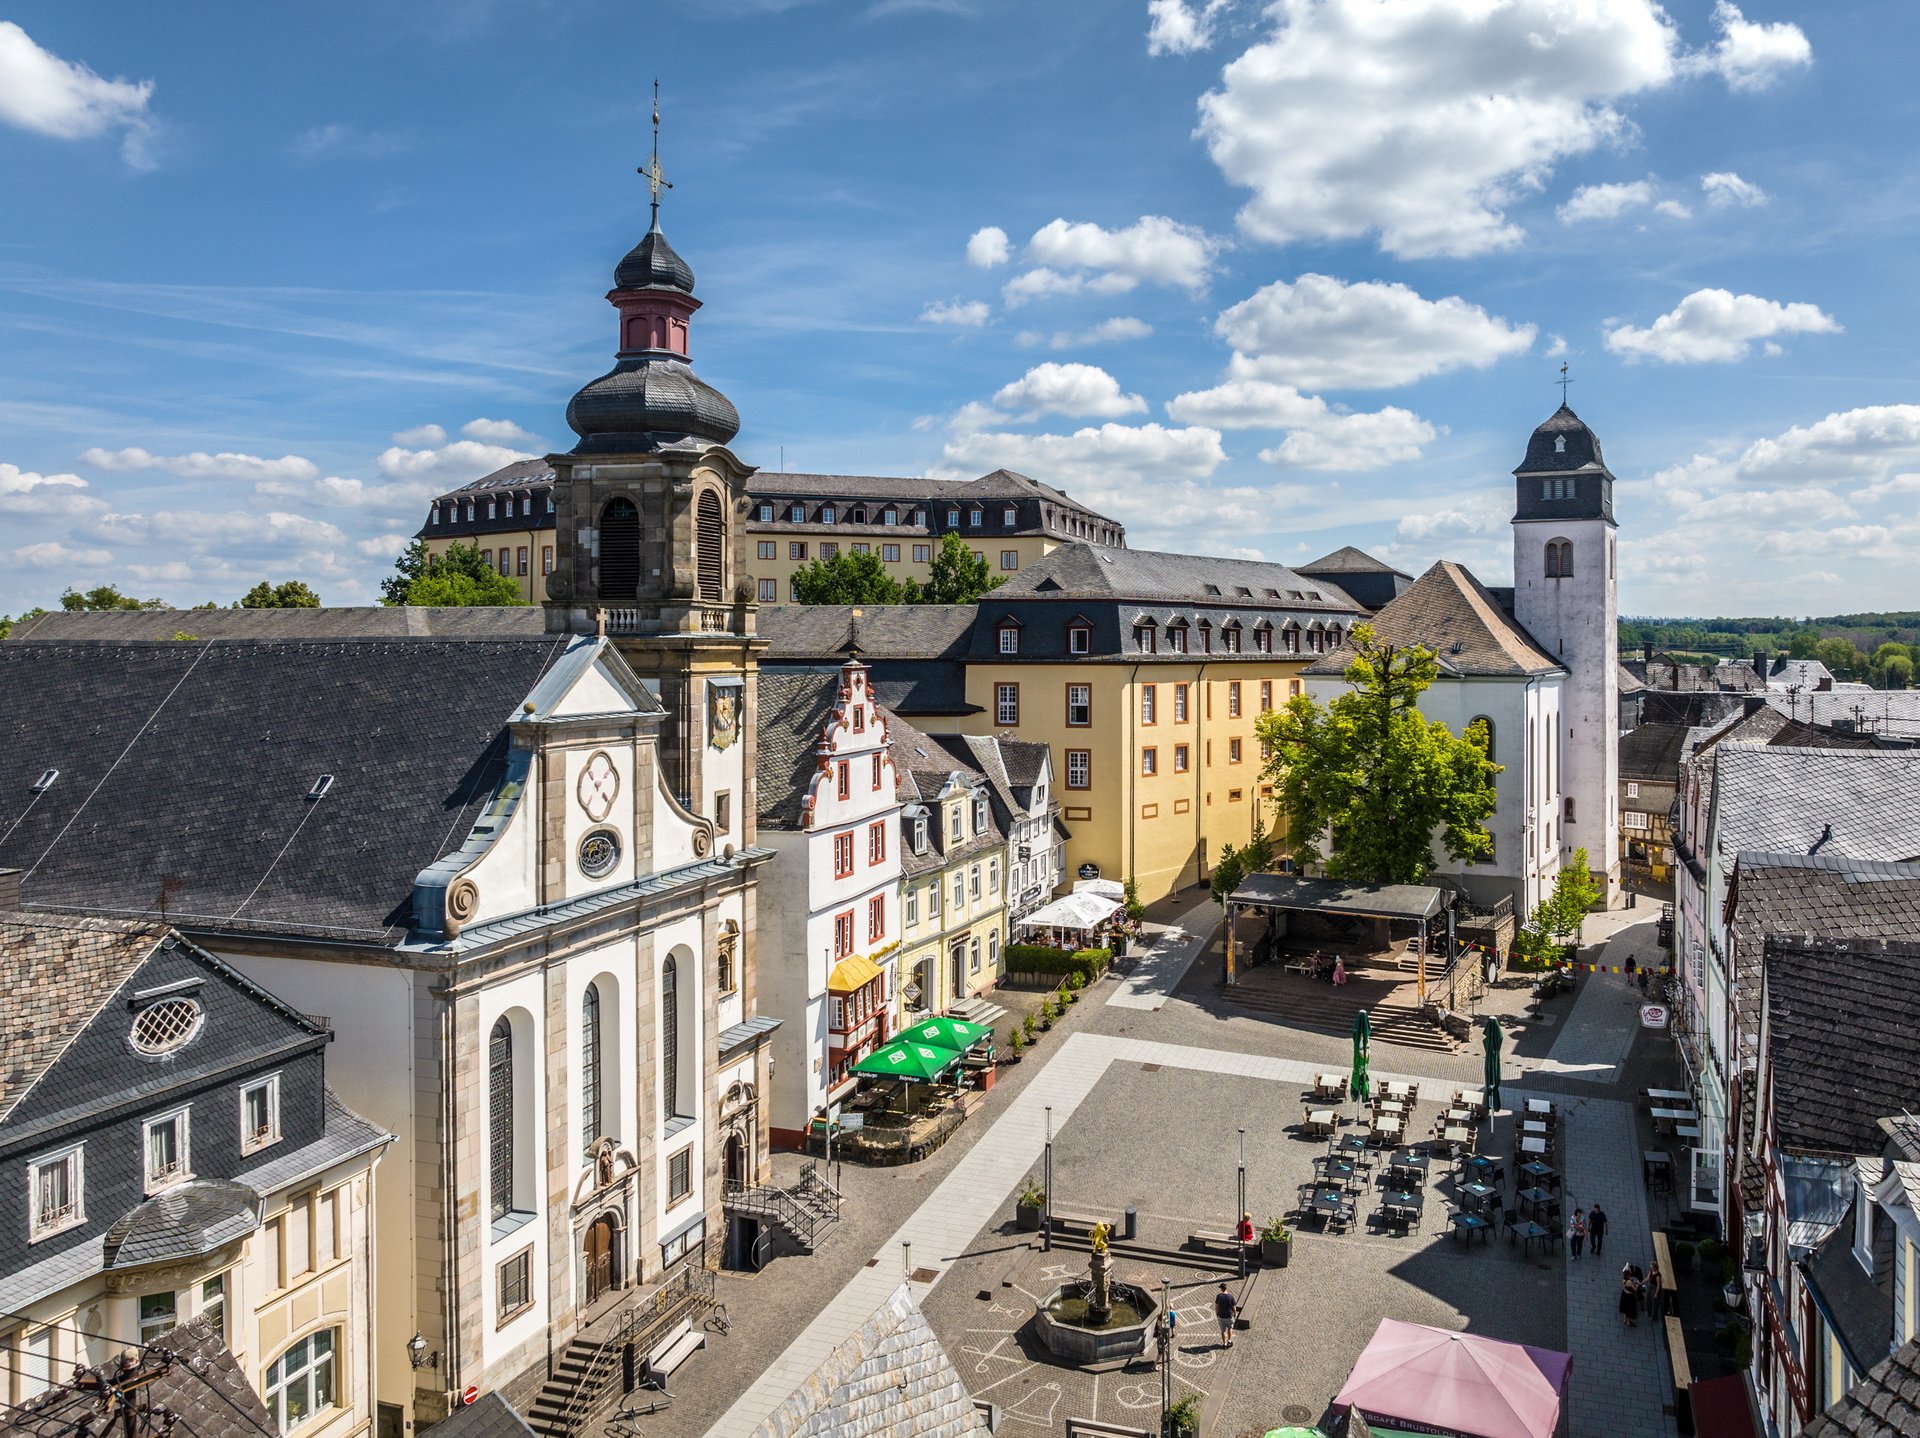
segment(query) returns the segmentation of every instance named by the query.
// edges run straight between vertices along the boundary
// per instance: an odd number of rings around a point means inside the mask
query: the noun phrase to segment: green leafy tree
[[[1842,638],[1829,638],[1818,641],[1813,657],[1823,664],[1836,678],[1849,679],[1857,677],[1866,667],[1866,658],[1858,647],[1850,640]]]
[[[907,602],[902,584],[888,573],[882,560],[874,554],[842,550],[829,559],[817,559],[794,572],[792,579],[794,598],[798,603],[810,605],[894,605]]]
[[[1224,906],[1230,896],[1245,881],[1247,866],[1241,852],[1229,845],[1223,847],[1216,860],[1211,885],[1211,893],[1215,902]]]
[[[1127,920],[1137,923],[1143,919],[1146,911],[1145,906],[1139,899],[1137,883],[1133,878],[1128,878],[1123,885],[1123,896],[1122,913]]]
[[[264,580],[257,584],[238,601],[236,607],[260,609],[269,608],[321,608],[320,596],[302,581],[290,580],[277,585]]]
[[[936,604],[964,604],[976,602],[980,597],[1004,583],[1004,579],[992,574],[984,555],[976,557],[957,533],[951,531],[944,535],[932,558],[928,584],[919,590],[918,602]]]
[[[1816,650],[1820,641],[1818,631],[1809,627],[1796,628],[1783,636],[1785,640],[1789,657],[1796,659],[1810,659],[1815,657]]]
[[[1569,944],[1577,942],[1584,918],[1600,900],[1602,893],[1591,872],[1588,851],[1580,847],[1556,875],[1552,893],[1540,902],[1516,934],[1516,945],[1523,958],[1538,961],[1554,958]]]
[[[60,601],[62,610],[71,612],[161,610],[169,607],[164,600],[157,598],[141,600],[123,593],[114,585],[104,584],[83,592],[69,588],[63,592]]]
[[[1913,687],[1915,668],[1913,659],[1903,655],[1896,655],[1889,658],[1877,667],[1877,686],[1886,689],[1908,689]]]
[[[1350,688],[1324,706],[1306,694],[1294,697],[1284,708],[1262,716],[1255,730],[1272,755],[1265,772],[1276,788],[1278,811],[1286,819],[1289,854],[1299,864],[1323,863],[1329,876],[1371,883],[1419,883],[1432,871],[1436,839],[1453,860],[1474,861],[1492,856],[1492,837],[1483,825],[1495,803],[1494,776],[1501,768],[1488,759],[1485,726],[1475,722],[1462,737],[1418,713],[1417,700],[1438,675],[1437,657],[1427,648],[1377,645],[1370,625],[1358,625],[1351,633],[1352,657],[1343,676]]]
[[[382,583],[382,603],[424,606],[515,606],[525,604],[517,581],[498,573],[481,555],[477,546],[454,542],[443,555],[428,555],[424,541],[415,540],[396,562],[396,574]]]

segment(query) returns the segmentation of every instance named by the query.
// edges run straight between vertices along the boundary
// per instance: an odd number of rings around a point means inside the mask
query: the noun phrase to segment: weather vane
[[[1563,392],[1563,408],[1567,402],[1567,388],[1573,382],[1568,376],[1569,365],[1564,360],[1559,369],[1560,377],[1559,382]],[[656,131],[657,129],[657,111],[656,113]]]
[[[656,228],[662,189],[672,189],[672,184],[664,178],[659,161],[659,133],[660,127],[659,94],[659,83],[656,79],[653,83],[654,94],[652,116],[653,143],[649,164],[638,168],[637,173],[646,177],[651,199],[652,223]]]

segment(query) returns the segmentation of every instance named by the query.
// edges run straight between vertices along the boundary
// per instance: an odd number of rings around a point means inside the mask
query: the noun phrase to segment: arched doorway
[[[591,1306],[606,1294],[621,1287],[620,1223],[616,1214],[604,1213],[589,1226],[584,1239],[584,1255],[586,1286],[586,1305]]]
[[[950,954],[950,982],[948,1000],[949,1007],[967,997],[967,978],[966,947],[964,941],[953,944]]]
[[[727,1191],[741,1191],[748,1187],[747,1158],[745,1145],[738,1132],[728,1134],[724,1148],[724,1180]]]

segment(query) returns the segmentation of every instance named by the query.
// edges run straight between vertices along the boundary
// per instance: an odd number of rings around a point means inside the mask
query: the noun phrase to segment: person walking
[[[1656,1325],[1662,1316],[1663,1286],[1661,1273],[1656,1262],[1650,1266],[1643,1288],[1644,1301],[1648,1315]]]
[[[1567,1226],[1567,1235],[1571,1257],[1576,1260],[1581,1256],[1583,1244],[1587,1233],[1587,1228],[1584,1210],[1576,1208]]]
[[[1618,1307],[1625,1327],[1636,1327],[1641,1295],[1641,1284],[1634,1266],[1630,1263],[1623,1266]]]
[[[1597,1201],[1589,1211],[1587,1218],[1587,1229],[1591,1251],[1594,1256],[1601,1256],[1603,1252],[1603,1244],[1609,1221],[1608,1217]]]
[[[1230,1349],[1233,1345],[1232,1337],[1238,1305],[1227,1283],[1222,1282],[1214,1298],[1214,1307],[1220,1335],[1220,1345]]]

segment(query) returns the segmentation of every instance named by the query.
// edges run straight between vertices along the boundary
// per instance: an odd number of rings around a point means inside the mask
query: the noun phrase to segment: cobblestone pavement
[[[1209,897],[1198,901],[1164,927],[1149,926],[1146,950],[1128,961],[1130,970],[1107,996],[1106,1005],[1111,1008],[1157,1010],[1165,1003],[1204,948],[1212,931],[1221,923],[1222,911]]]

